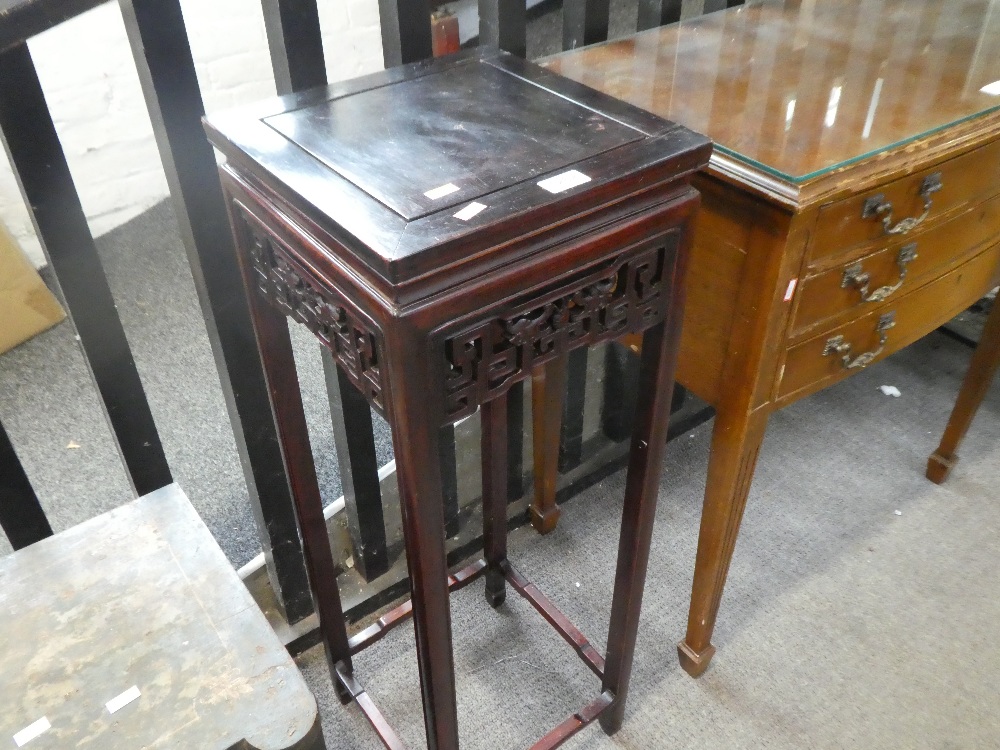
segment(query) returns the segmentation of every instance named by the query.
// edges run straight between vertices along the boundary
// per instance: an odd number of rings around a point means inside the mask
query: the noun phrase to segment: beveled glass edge
[[[824,176],[845,167],[850,166],[870,158],[941,132],[951,127],[1000,111],[1000,101],[994,106],[939,125],[903,139],[884,145],[850,158],[836,162],[826,167],[798,176],[784,172],[739,152],[717,141],[712,141],[716,150],[732,158],[777,178],[796,185],[800,185],[813,179]]]
[[[836,162],[828,166],[798,176],[785,172],[746,155],[711,138],[715,150],[743,164],[791,185],[797,186],[891,150],[939,133],[947,129],[1000,111],[1000,100],[996,105],[941,124],[902,139],[872,149],[856,156]],[[586,46],[587,49],[613,45],[624,40],[660,33],[667,26],[694,26],[708,21],[717,14],[739,9],[744,10],[749,7],[767,5],[769,0],[747,0],[743,5],[721,9],[661,26],[649,28],[619,37],[606,39]],[[535,64],[548,70],[547,63],[571,54],[581,48],[573,50],[564,50],[534,59]],[[679,125],[693,129],[675,120],[669,120]],[[700,131],[693,131],[709,137]]]

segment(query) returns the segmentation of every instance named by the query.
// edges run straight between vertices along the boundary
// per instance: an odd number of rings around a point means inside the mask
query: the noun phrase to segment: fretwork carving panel
[[[446,413],[448,421],[454,421],[474,412],[478,405],[494,397],[518,380],[528,377],[532,368],[580,346],[590,345],[648,328],[662,320],[668,305],[671,274],[666,245],[672,246],[672,236],[666,243],[625,257],[612,265],[585,277],[569,288],[564,285],[557,290],[528,301],[514,309],[459,335],[448,338],[444,345],[447,364],[446,389]]]
[[[315,284],[304,270],[289,258],[290,252],[278,238],[237,201],[237,213],[245,227],[249,253],[257,279],[257,288],[264,297],[281,311],[313,332],[332,353],[351,381],[380,413],[385,414],[385,391],[382,374],[383,350],[382,335],[375,325],[343,295]]]

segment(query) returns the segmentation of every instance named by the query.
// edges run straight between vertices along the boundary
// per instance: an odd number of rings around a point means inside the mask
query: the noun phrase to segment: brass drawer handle
[[[880,316],[876,330],[880,335],[880,340],[878,348],[872,351],[862,353],[853,359],[851,357],[851,344],[846,342],[843,335],[838,335],[828,339],[823,352],[823,356],[839,355],[843,369],[847,370],[865,367],[869,364],[883,352],[888,339],[888,330],[895,326],[895,312],[891,311]]]
[[[909,217],[902,219],[894,225],[892,219],[893,204],[886,200],[884,194],[877,194],[866,199],[863,205],[862,219],[880,218],[885,235],[905,234],[921,223],[929,214],[932,204],[932,194],[942,189],[941,172],[934,172],[923,180],[919,194],[924,199],[924,212],[918,217]]]
[[[899,278],[895,284],[880,287],[869,292],[870,274],[863,271],[862,262],[858,262],[845,267],[843,274],[841,288],[852,286],[856,287],[860,294],[862,303],[877,302],[883,301],[899,289],[902,285],[907,273],[907,265],[917,257],[916,248],[916,243],[911,243],[902,247],[897,256],[897,264],[899,268]]]

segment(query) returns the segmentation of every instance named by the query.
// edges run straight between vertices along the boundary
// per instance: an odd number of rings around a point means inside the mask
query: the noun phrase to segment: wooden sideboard
[[[986,0],[943,0],[939,2],[769,0],[552,57],[544,63],[552,70],[708,135],[717,144],[709,169],[694,182],[704,196],[690,272],[678,381],[717,408],[686,637],[678,646],[682,666],[694,676],[704,671],[714,653],[711,637],[768,416],[775,410],[837,382],[919,339],[961,311],[997,283],[1000,255],[1000,7]]]

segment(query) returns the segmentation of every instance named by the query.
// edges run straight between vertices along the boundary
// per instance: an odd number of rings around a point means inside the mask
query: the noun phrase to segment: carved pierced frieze
[[[446,340],[446,420],[453,421],[474,412],[478,405],[500,394],[514,382],[528,377],[532,369],[577,347],[594,344],[646,329],[663,320],[669,303],[670,268],[665,268],[666,251],[660,247],[629,256],[612,267],[589,275],[568,289],[564,286],[557,290],[528,301],[470,330]]]
[[[240,206],[249,241],[249,253],[259,290],[263,297],[282,312],[311,330],[333,354],[351,381],[381,413],[385,414],[385,392],[382,376],[383,346],[381,334],[358,309],[341,295],[315,284],[289,257],[281,242]]]

